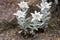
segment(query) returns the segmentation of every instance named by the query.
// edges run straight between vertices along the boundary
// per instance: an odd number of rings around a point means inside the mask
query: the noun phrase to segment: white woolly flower
[[[21,6],[19,7],[23,9],[24,8],[29,8],[28,3],[29,2],[25,2],[23,1],[17,5]]]
[[[20,17],[24,18],[25,16],[25,12],[23,12],[20,10],[19,10],[15,13],[13,14],[15,15],[19,18],[22,18]]]
[[[37,20],[40,21],[43,15],[44,14],[40,14],[40,12],[35,11],[35,14],[31,13],[31,14],[33,18],[31,21]]]
[[[40,4],[41,6],[41,10],[44,10],[45,8],[50,9],[51,8],[50,4],[51,6],[52,2],[49,3],[45,2]]]

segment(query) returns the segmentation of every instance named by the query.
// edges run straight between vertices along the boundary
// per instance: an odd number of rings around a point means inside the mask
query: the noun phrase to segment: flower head
[[[50,9],[51,8],[50,4],[51,6],[52,2],[49,3],[45,2],[40,4],[41,6],[41,10],[44,10],[45,8]]]
[[[24,8],[29,8],[28,3],[29,2],[25,2],[23,1],[17,5],[21,6],[19,7],[23,9]]]
[[[33,18],[31,21],[37,20],[40,21],[43,15],[44,14],[40,14],[40,12],[35,11],[35,14],[31,13],[31,14]]]
[[[20,17],[24,18],[25,16],[25,12],[23,12],[19,10],[15,13],[13,14],[16,15],[18,18],[22,18]]]

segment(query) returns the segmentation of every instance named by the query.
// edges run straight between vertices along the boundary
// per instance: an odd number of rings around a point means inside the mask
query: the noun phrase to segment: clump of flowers
[[[50,10],[51,6],[52,3],[45,2],[41,2],[39,6],[38,4],[36,5],[39,9],[40,8],[41,11],[37,12],[35,9],[34,13],[29,13],[32,15],[30,17],[26,18],[26,16],[28,13],[27,12],[29,8],[28,2],[23,1],[18,4],[20,8],[20,10],[19,10],[15,13],[13,14],[16,16],[19,26],[20,24],[20,29],[22,29],[18,32],[20,33],[24,32],[24,34],[28,33],[33,34],[35,34],[34,30],[37,30],[38,32],[38,28],[45,28],[47,25],[50,18],[51,18],[49,8]]]

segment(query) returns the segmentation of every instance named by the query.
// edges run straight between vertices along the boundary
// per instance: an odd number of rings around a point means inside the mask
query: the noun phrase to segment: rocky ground
[[[15,13],[19,8],[17,4],[19,2],[19,0],[0,0],[0,40],[60,40],[60,5],[57,6],[55,7],[54,4],[51,9],[52,11],[51,11],[51,15],[52,15],[51,21],[49,22],[50,23],[49,28],[46,28],[45,31],[43,33],[40,32],[40,33],[38,33],[38,37],[33,38],[33,37],[30,37],[26,39],[26,38],[23,37],[22,35],[18,34],[18,31],[19,31],[19,27],[17,27],[17,23],[16,22],[15,16],[13,16],[13,13]],[[29,3],[29,5],[32,5],[38,2],[39,0],[37,1],[35,0],[35,1],[32,1],[30,0],[31,2]],[[29,1],[29,0],[26,0],[26,1]],[[31,9],[31,10],[34,10],[34,9]],[[31,3],[32,2],[32,3]],[[35,8],[36,9],[36,8]]]

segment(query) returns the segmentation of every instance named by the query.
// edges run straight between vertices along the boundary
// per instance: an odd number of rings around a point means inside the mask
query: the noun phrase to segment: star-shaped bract
[[[29,8],[28,3],[28,2],[23,1],[18,4],[19,5],[21,9],[28,8]]]
[[[15,13],[13,14],[15,15],[19,18],[22,18],[20,17],[24,18],[25,16],[25,12],[23,12],[20,10],[19,10]]]
[[[41,11],[45,9],[45,8],[50,9],[51,8],[50,4],[51,6],[52,2],[49,3],[45,2],[40,4],[41,7]]]
[[[32,17],[33,17],[31,21],[34,22],[32,21],[36,20],[40,21],[43,15],[44,14],[40,14],[40,12],[35,11],[35,15],[34,13],[31,13]]]

